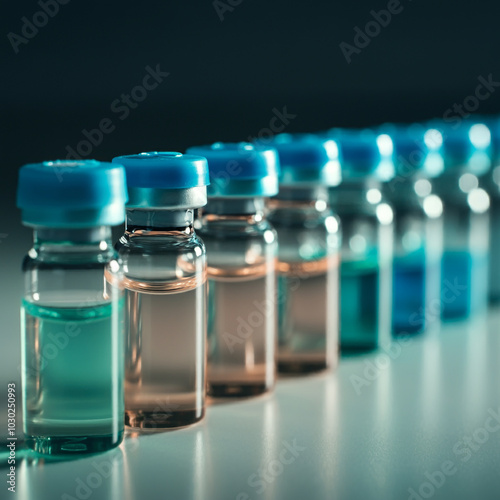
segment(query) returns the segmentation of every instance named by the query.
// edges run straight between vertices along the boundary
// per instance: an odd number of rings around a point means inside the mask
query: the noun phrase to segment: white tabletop
[[[449,323],[438,332],[393,345],[390,356],[383,351],[361,356],[342,358],[337,373],[280,380],[274,394],[256,399],[210,406],[203,422],[188,429],[138,436],[128,436],[119,448],[103,454],[72,461],[55,462],[26,458],[17,464],[17,495],[9,494],[4,483],[0,492],[0,498],[17,498],[33,500],[106,499],[240,500],[259,499],[364,499],[499,499],[500,493],[500,309],[468,323]]]

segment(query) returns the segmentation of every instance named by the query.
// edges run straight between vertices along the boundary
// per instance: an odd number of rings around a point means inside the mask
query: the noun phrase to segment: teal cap
[[[184,189],[209,185],[209,178],[206,159],[200,156],[188,155],[177,152],[158,152],[154,151],[131,155],[121,156],[113,158],[112,162],[121,164],[125,167],[127,175],[127,183],[129,187],[174,189]]]
[[[401,124],[389,123],[381,126],[377,129],[378,132],[388,134],[392,140],[394,152],[393,153],[393,158],[396,176],[410,177],[415,174],[420,173],[427,177],[435,177],[443,172],[444,164],[441,153],[442,141],[442,133],[438,130],[418,123],[408,124]]]
[[[326,137],[334,139],[339,146],[342,175],[343,180],[355,179],[372,178],[385,182],[391,180],[395,174],[395,169],[393,159],[394,148],[390,136],[386,134],[381,134],[369,129],[347,129],[335,128],[330,130],[326,133]]]
[[[311,134],[279,134],[266,144],[275,149],[278,153],[281,171],[279,183],[284,186],[303,186],[320,184],[331,187],[336,186],[341,183],[341,171],[339,157],[339,149],[336,142],[332,139],[324,138]]]
[[[20,169],[17,194],[17,206],[22,210],[22,220],[25,225],[58,228],[75,228],[92,227],[102,225],[111,226],[121,224],[125,218],[125,205],[127,198],[125,172],[121,165],[91,160],[58,160],[25,165]]]
[[[208,191],[209,197],[227,198],[258,197],[268,197],[276,195],[278,191],[279,159],[274,149],[244,142],[240,143],[226,143],[218,142],[211,145],[189,147],[188,153],[202,156],[207,159],[211,182]]]
[[[154,151],[131,155],[121,156],[113,158],[112,162],[122,164],[126,169],[129,200],[127,208],[146,209],[165,209],[198,208],[206,205],[206,187],[209,183],[209,178],[207,162],[205,158],[195,155],[184,154],[177,152],[158,152]]]
[[[490,131],[491,137],[491,148],[490,152],[492,160],[495,162],[496,166],[500,160],[500,116],[496,115],[471,115],[467,120],[470,124],[474,124],[481,123],[486,125]]]
[[[440,131],[442,135],[443,142],[441,150],[444,163],[445,173],[455,170],[463,170],[477,175],[481,175],[487,171],[491,164],[491,132],[486,124],[469,120],[464,120],[457,125],[448,124],[442,121],[431,121],[430,124]]]

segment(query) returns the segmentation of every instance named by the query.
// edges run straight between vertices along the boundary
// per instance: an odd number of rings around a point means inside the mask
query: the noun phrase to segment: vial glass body
[[[122,267],[111,244],[111,228],[100,227],[89,229],[57,229],[37,228],[33,247],[24,259],[25,291],[22,308],[22,361],[24,430],[28,446],[41,453],[52,454],[92,453],[112,448],[121,442],[123,435],[123,297],[118,285],[121,279]],[[104,280],[105,270],[110,280]]]
[[[442,203],[439,197],[432,193],[432,183],[424,178],[399,176],[385,185],[384,193],[395,211],[392,310],[392,330],[395,335],[412,334],[421,332],[428,327],[439,325],[440,315],[440,281],[442,250]]]
[[[347,180],[340,186],[329,190],[329,197],[332,208],[339,216],[342,224],[342,236],[340,278],[340,345],[342,351],[374,349],[390,340],[392,299],[392,279],[393,215],[391,207],[383,201],[379,182],[356,180]]]
[[[441,315],[444,320],[464,319],[472,313],[485,311],[488,300],[488,261],[489,239],[489,196],[484,190],[478,187],[479,183],[478,179],[474,174],[450,171],[444,174],[434,182],[437,194],[443,199],[444,235],[441,286]]]
[[[125,234],[118,241],[116,248],[124,264],[124,285],[127,311],[125,333],[125,422],[129,427],[155,429],[185,426],[197,422],[205,415],[205,392],[206,282],[205,246],[193,229],[193,210],[170,211],[166,210],[127,210],[127,225]]]
[[[489,172],[483,177],[482,182],[484,187],[490,196],[490,241],[489,264],[489,295],[491,303],[496,303],[500,302],[500,166],[498,160]]]
[[[241,397],[261,394],[272,389],[275,382],[276,304],[275,264],[277,245],[275,232],[263,214],[264,202],[260,199],[212,199],[200,219],[200,232],[207,246],[209,287],[208,334],[208,394],[213,397]]]
[[[296,189],[282,189],[278,198],[272,199],[269,203],[269,220],[277,231],[279,244],[278,257],[278,351],[277,358],[279,371],[285,373],[298,373],[313,372],[335,367],[338,360],[339,326],[339,267],[340,221],[328,208],[325,191],[321,193]]]

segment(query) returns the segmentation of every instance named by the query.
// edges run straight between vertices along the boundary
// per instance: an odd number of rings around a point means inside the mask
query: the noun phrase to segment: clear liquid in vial
[[[139,428],[157,429],[190,425],[200,420],[204,416],[205,378],[205,306],[206,285],[202,280],[190,279],[174,289],[170,286],[160,287],[157,283],[151,284],[125,279],[128,314],[128,325],[126,331],[125,411],[125,421],[128,426]]]

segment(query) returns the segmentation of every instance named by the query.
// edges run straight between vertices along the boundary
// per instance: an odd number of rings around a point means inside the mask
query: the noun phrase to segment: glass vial
[[[491,151],[490,156],[491,162],[491,166],[480,178],[480,184],[488,193],[490,197],[490,239],[489,262],[489,298],[491,303],[496,304],[500,303],[500,118],[497,116],[493,118],[485,118],[484,122],[486,123],[491,133]],[[483,122],[483,116],[480,121]]]
[[[434,182],[436,193],[443,200],[444,232],[441,289],[442,319],[447,320],[465,319],[472,313],[486,310],[488,299],[489,202],[489,195],[479,186],[479,176],[485,173],[490,166],[489,149],[491,137],[489,129],[482,124],[463,123],[457,127],[437,125],[443,139],[442,152],[444,163],[444,171]]]
[[[392,285],[393,213],[391,206],[384,201],[381,190],[381,180],[388,180],[393,172],[393,161],[385,156],[392,154],[392,143],[386,135],[383,141],[377,141],[377,135],[370,131],[348,130],[335,130],[330,133],[339,145],[342,171],[342,183],[337,187],[329,188],[329,201],[333,211],[340,217],[342,228],[340,279],[340,344],[342,352],[374,349],[389,342],[391,331]],[[384,151],[384,146],[391,151]]]
[[[315,372],[336,367],[338,361],[339,343],[339,272],[340,220],[329,210],[327,187],[339,185],[341,179],[337,144],[331,140],[323,141],[312,135],[296,135],[280,134],[269,144],[278,151],[281,169],[279,194],[269,200],[269,220],[277,231],[279,244],[278,259],[278,370],[282,373],[300,373]]]
[[[23,224],[34,228],[34,245],[24,260],[25,292],[22,304],[21,326],[24,433],[28,447],[42,454],[74,454],[104,451],[118,445],[123,438],[123,298],[119,288],[104,280],[105,270],[117,285],[121,278],[121,265],[111,244],[111,226],[123,223],[126,197],[124,170],[121,166],[89,160],[85,161],[58,161],[27,165],[20,170],[18,193],[18,206],[22,211]]]
[[[206,269],[205,246],[194,230],[194,210],[205,204],[208,175],[206,160],[200,157],[173,152],[152,152],[114,158],[112,162],[124,165],[126,170],[129,197],[125,232],[115,246],[124,264],[124,284],[127,310],[125,336],[125,422],[128,427],[139,429],[161,429],[187,426],[202,419],[205,411],[206,331]]]
[[[262,149],[247,143],[233,144],[217,143],[210,146],[191,147],[187,152],[206,156],[210,172],[211,184],[208,189],[209,199],[199,222],[199,231],[207,246],[209,289],[208,334],[208,394],[213,397],[244,397],[262,394],[273,388],[275,381],[276,308],[275,263],[277,247],[275,232],[264,215],[264,198],[276,194],[278,189],[277,169],[278,163],[276,153],[269,149]]]
[[[432,192],[432,178],[441,173],[443,168],[443,162],[439,150],[439,132],[420,125],[395,125],[382,127],[389,134],[393,142],[394,150],[395,177],[384,184],[384,194],[395,211],[394,240],[392,320],[392,329],[394,335],[405,335],[419,333],[432,326],[438,326],[440,322],[440,280],[442,249],[442,218],[443,206],[440,198]]]

